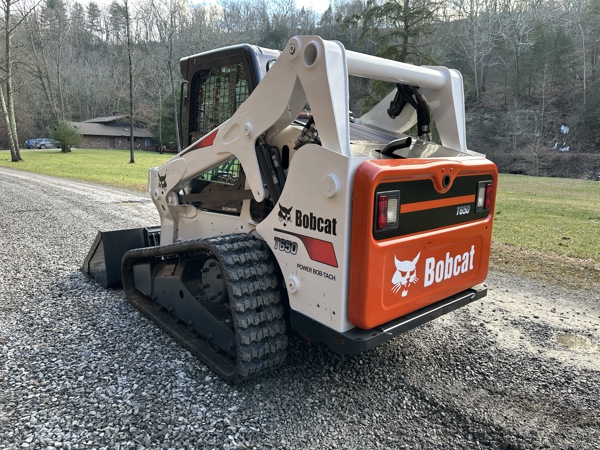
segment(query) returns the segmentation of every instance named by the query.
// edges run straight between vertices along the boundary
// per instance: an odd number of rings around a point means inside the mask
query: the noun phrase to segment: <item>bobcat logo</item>
[[[408,294],[408,289],[410,285],[418,281],[416,274],[416,265],[420,257],[420,253],[411,261],[400,261],[394,256],[395,261],[396,271],[393,276],[392,281],[393,286],[391,289],[394,294],[396,294],[401,291],[401,296],[405,298]]]
[[[159,183],[159,187],[164,188],[166,188],[167,187],[166,178],[167,175],[161,176],[159,173],[158,175]]]
[[[283,223],[284,226],[287,226],[287,222],[291,222],[291,215],[292,209],[293,207],[286,208],[279,204],[279,214],[278,212],[279,221]]]

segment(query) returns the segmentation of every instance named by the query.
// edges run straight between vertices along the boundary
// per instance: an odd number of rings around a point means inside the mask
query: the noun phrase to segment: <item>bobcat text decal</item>
[[[426,287],[436,283],[458,276],[471,270],[473,270],[474,266],[473,261],[474,261],[475,247],[473,244],[470,250],[471,251],[456,255],[452,255],[448,251],[444,259],[437,260],[432,257],[426,259],[424,286]]]
[[[333,219],[324,218],[314,215],[311,211],[309,214],[305,214],[297,208],[295,216],[295,226],[332,235],[337,235],[337,219],[333,218]]]
[[[427,287],[466,273],[474,269],[475,246],[473,244],[469,251],[452,255],[449,251],[443,258],[438,260],[434,257],[428,257],[425,261],[425,267],[423,281],[423,286]],[[396,270],[391,281],[393,285],[391,289],[394,294],[401,293],[401,297],[405,297],[409,294],[408,288],[419,281],[417,274],[417,266],[421,253],[418,253],[414,259],[410,260],[399,260],[394,256]]]

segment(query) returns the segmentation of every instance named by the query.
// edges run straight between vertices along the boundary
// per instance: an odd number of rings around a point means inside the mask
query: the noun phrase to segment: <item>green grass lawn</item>
[[[600,182],[580,180],[535,177],[501,174],[498,191],[491,266],[520,274],[537,276],[550,281],[557,277],[566,277],[572,279],[572,285],[581,286],[588,281],[595,283],[600,282]],[[23,150],[22,155],[25,161],[21,163],[11,163],[9,151],[0,152],[0,166],[141,191],[146,190],[148,168],[160,165],[174,155],[164,155],[154,152],[135,152],[136,164],[129,164],[129,152],[124,150],[75,150],[65,155],[58,150]]]
[[[600,262],[600,182],[581,180],[534,177],[515,175],[501,175],[497,199],[496,216],[494,227],[494,238],[496,242],[518,247],[543,251],[550,251],[556,254],[586,259],[591,259]]]
[[[548,178],[501,174],[499,181],[490,268],[514,274],[534,277],[545,282],[561,284],[580,289],[597,289],[600,282],[600,182],[583,180]]]
[[[135,151],[135,164],[129,164],[129,150],[101,150],[75,149],[70,153],[63,153],[58,149],[50,149],[46,150],[21,150],[21,155],[24,161],[19,163],[11,163],[9,151],[0,151],[0,166],[38,173],[129,189],[143,191],[147,189],[148,169],[155,166],[159,166],[173,156],[173,154],[161,154],[157,152]]]

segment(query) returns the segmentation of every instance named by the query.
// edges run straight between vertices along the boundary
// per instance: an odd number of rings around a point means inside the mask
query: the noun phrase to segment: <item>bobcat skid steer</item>
[[[378,346],[392,337],[485,296],[498,169],[482,155],[466,149],[463,83],[459,72],[441,67],[418,67],[345,50],[341,43],[314,36],[295,36],[281,52],[248,45],[232,46],[182,59],[185,149],[165,164],[149,171],[149,192],[160,216],[160,227],[99,233],[84,263],[84,269],[107,288],[122,283],[128,299],[227,382],[238,382],[280,365],[286,357],[287,331],[290,327],[308,340],[324,342],[334,353],[353,354]],[[349,75],[393,82],[389,96],[361,118],[351,118],[348,95]],[[442,145],[428,141],[430,115],[434,118]],[[415,139],[403,134],[417,123],[419,137]]]

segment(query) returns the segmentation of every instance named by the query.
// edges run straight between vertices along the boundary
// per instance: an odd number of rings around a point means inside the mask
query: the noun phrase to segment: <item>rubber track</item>
[[[181,242],[164,246],[130,250],[123,259],[122,274],[124,288],[129,301],[159,325],[227,382],[238,383],[261,374],[282,364],[287,356],[287,340],[284,310],[281,303],[277,271],[270,252],[263,241],[247,234],[235,234]],[[133,265],[160,256],[182,255],[186,258],[211,254],[219,262],[228,291],[237,344],[237,361],[215,353],[207,343],[196,336],[181,323],[175,325],[165,311],[157,311],[151,300],[134,288]]]

